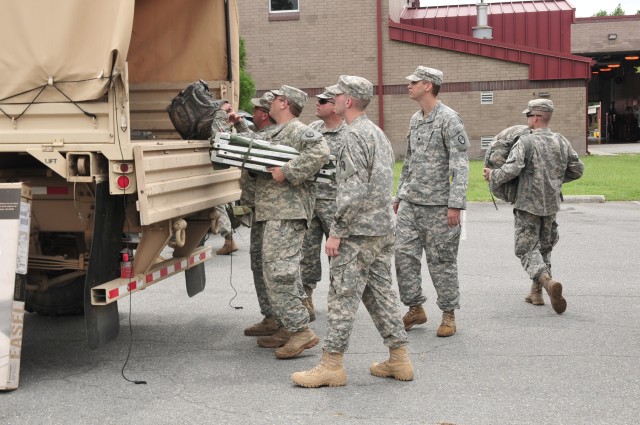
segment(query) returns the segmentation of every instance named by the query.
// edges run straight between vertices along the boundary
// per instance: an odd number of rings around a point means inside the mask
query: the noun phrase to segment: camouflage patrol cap
[[[548,99],[535,99],[528,102],[527,108],[521,113],[525,114],[529,114],[533,111],[550,112],[554,112],[554,106],[552,101]]]
[[[327,87],[325,87],[325,92],[329,93],[333,96],[331,97],[335,97],[335,96],[343,93],[340,89],[337,83],[334,85]]]
[[[412,75],[407,76],[406,79],[413,81],[425,81],[430,82],[436,85],[441,86],[443,83],[444,76],[442,71],[436,69],[423,66],[418,66]]]
[[[307,93],[297,88],[290,86],[286,85],[282,85],[280,89],[270,91],[276,96],[283,96],[287,98],[291,102],[297,105],[301,110],[304,106],[304,105],[308,99]]]
[[[254,105],[252,106],[268,111],[275,96],[274,95],[271,91],[267,91],[259,98],[253,98],[249,101]]]
[[[329,99],[333,99],[335,96],[335,92],[330,90],[331,87],[325,87],[324,92],[315,96],[318,97],[316,98],[328,100]]]
[[[373,96],[373,87],[372,83],[363,77],[355,76],[341,75],[337,84],[339,93],[335,94],[346,94],[354,98],[365,100],[370,100]]]

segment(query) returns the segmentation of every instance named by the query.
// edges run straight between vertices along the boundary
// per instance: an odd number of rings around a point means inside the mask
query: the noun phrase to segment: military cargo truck
[[[227,99],[237,106],[239,90],[239,38],[236,0],[0,0],[0,38],[4,40],[0,62],[0,183],[24,182],[32,192],[27,274],[15,290],[26,295],[26,310],[49,315],[85,313],[88,345],[95,349],[117,336],[119,325],[117,300],[177,273],[184,273],[189,297],[203,290],[205,284],[204,265],[213,252],[202,243],[216,217],[214,207],[240,199],[239,170],[234,168],[214,170],[210,161],[208,140],[180,140],[165,110],[171,99],[189,84],[200,79],[206,81],[214,97]],[[160,254],[168,247],[173,247],[172,258],[164,259]]]

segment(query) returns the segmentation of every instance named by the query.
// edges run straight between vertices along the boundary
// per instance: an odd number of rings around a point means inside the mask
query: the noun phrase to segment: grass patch
[[[626,154],[622,155],[602,156],[593,155],[580,158],[585,164],[584,176],[580,179],[563,185],[563,195],[604,195],[607,201],[631,201],[640,200],[640,154]],[[483,160],[470,160],[469,183],[467,193],[467,200],[471,202],[490,202],[491,198],[488,187],[482,176]],[[394,172],[394,194],[396,193],[397,185],[402,167],[402,162],[396,162]]]

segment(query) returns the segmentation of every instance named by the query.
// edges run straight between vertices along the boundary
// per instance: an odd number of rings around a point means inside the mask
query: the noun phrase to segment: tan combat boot
[[[278,330],[278,326],[274,318],[265,317],[261,322],[252,325],[248,327],[243,331],[246,336],[266,336],[275,334]]]
[[[314,289],[313,288],[308,286],[304,286],[304,289],[310,306],[313,311],[314,307],[314,306],[312,297]]]
[[[293,382],[298,385],[309,388],[315,388],[323,386],[337,387],[346,385],[346,374],[343,365],[343,353],[331,353],[324,351],[320,363],[315,367],[309,370],[293,373],[292,378]]]
[[[229,234],[225,236],[225,241],[223,246],[218,250],[216,252],[217,255],[228,255],[238,250],[239,248],[238,246],[233,239],[233,234]]]
[[[391,377],[397,380],[405,381],[409,381],[413,379],[414,375],[413,367],[408,355],[407,347],[404,346],[396,349],[389,348],[390,355],[389,359],[381,363],[372,363],[370,367],[370,371],[372,375],[380,377]]]
[[[456,331],[455,317],[454,310],[449,311],[444,311],[441,324],[437,331],[437,337],[448,337],[454,335]]]
[[[310,349],[319,343],[319,339],[311,329],[307,328],[298,332],[292,333],[290,338],[285,345],[275,350],[275,356],[280,359],[286,359],[295,357],[302,353],[306,349]]]
[[[427,316],[421,304],[416,306],[411,306],[409,310],[403,318],[403,322],[405,331],[409,330],[415,325],[423,324],[427,322]]]
[[[314,310],[312,305],[310,302],[309,298],[305,298],[302,303],[303,305],[307,310],[309,317],[309,322],[312,322],[316,320],[316,318]]]
[[[264,336],[257,339],[257,344],[264,348],[278,348],[284,346],[290,339],[292,335],[286,328],[280,327],[277,332],[270,336]]]
[[[530,293],[525,297],[525,301],[534,305],[544,305],[544,302],[542,294],[542,284],[532,281],[531,289]]]
[[[552,278],[548,273],[544,272],[538,279],[538,283],[542,284],[548,295],[549,296],[552,307],[556,313],[561,314],[566,310],[567,304],[566,300],[562,297],[562,284]]]

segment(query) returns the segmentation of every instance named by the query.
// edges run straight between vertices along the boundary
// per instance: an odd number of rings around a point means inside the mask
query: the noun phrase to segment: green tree
[[[621,16],[625,15],[625,11],[621,8],[621,4],[619,3],[615,10],[611,13],[611,16]]]
[[[625,11],[621,8],[621,3],[619,3],[615,9],[610,13],[609,13],[605,10],[601,10],[592,16],[600,17],[601,16],[621,16],[625,15]],[[639,10],[637,14],[640,14],[640,10]]]
[[[249,100],[256,94],[255,83],[250,74],[246,71],[247,61],[247,54],[244,39],[240,38],[239,58],[240,76],[240,80],[239,109],[249,112],[252,112],[253,106]]]
[[[623,9],[622,8],[622,3],[618,3],[618,6],[611,13],[607,13],[607,11],[603,9],[602,9],[597,13],[592,16],[622,16],[625,14]],[[640,10],[637,11],[636,15],[640,15]]]

